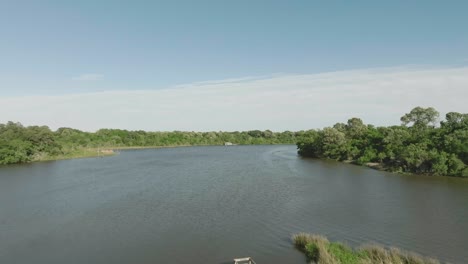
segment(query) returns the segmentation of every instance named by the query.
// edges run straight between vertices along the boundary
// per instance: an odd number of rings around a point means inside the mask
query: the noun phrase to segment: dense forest
[[[19,123],[9,122],[0,126],[0,164],[7,164],[75,157],[96,155],[96,150],[105,148],[140,147],[203,145],[221,145],[228,141],[234,144],[294,144],[297,137],[301,137],[303,132],[292,132],[288,131],[279,133],[268,130],[264,131],[255,130],[243,132],[183,132],[179,131],[169,132],[157,132],[131,131],[116,129],[102,129],[92,133],[70,128],[60,128],[55,131],[46,126],[24,126]]]
[[[398,126],[378,127],[364,124],[360,118],[350,118],[346,124],[338,123],[333,126],[318,130],[308,130],[298,140],[297,145],[299,154],[306,157],[325,158],[356,163],[391,171],[435,175],[468,177],[468,114],[453,112],[447,113],[444,120],[438,124],[439,114],[434,108],[427,108],[417,107],[401,117],[402,124]]]

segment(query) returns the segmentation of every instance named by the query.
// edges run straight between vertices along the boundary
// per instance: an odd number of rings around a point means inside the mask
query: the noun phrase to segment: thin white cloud
[[[104,76],[105,75],[93,73],[89,73],[87,74],[83,74],[79,76],[71,78],[73,79],[71,80],[78,81],[95,81],[102,80]]]
[[[158,130],[187,130],[192,131],[270,129],[277,131],[309,129],[332,125],[337,122],[344,122],[351,117],[360,117],[367,123],[382,125],[398,124],[401,116],[416,106],[434,107],[441,112],[442,116],[449,111],[468,112],[468,67],[454,68],[431,68],[404,67],[400,68],[371,69],[302,75],[282,75],[259,79],[254,78],[189,84],[161,90],[120,91],[54,96],[0,97],[0,122],[19,121],[26,125],[35,124],[44,124],[56,128],[64,126],[93,131],[102,128],[140,129],[153,131]]]

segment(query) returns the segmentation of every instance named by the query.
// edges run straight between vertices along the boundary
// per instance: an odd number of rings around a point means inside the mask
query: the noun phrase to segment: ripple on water
[[[468,182],[454,179],[400,176],[342,163],[301,158],[297,156],[295,146],[266,146],[200,147],[122,151],[120,155],[101,159],[86,159],[24,165],[0,168],[0,200],[9,202],[0,204],[0,263],[191,263],[195,260],[207,263],[225,263],[235,257],[252,256],[259,263],[305,263],[304,256],[293,248],[290,238],[292,234],[300,232],[318,233],[353,245],[371,242],[397,246],[457,263],[468,263],[468,253],[465,249],[468,239],[468,213],[466,205],[468,198]]]

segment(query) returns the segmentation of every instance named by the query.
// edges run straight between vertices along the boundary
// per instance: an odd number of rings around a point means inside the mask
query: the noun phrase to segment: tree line
[[[185,132],[181,131],[163,132],[132,131],[117,129],[101,129],[96,132],[86,132],[71,128],[60,128],[55,131],[46,126],[24,126],[20,123],[9,122],[0,126],[0,164],[22,163],[41,160],[52,159],[73,153],[83,149],[113,148],[128,147],[171,146],[196,145],[221,145],[228,141],[234,144],[294,144],[297,137],[301,137],[303,132],[278,132],[254,130],[241,132]]]
[[[417,107],[401,117],[402,124],[397,126],[379,127],[364,124],[360,118],[350,118],[347,123],[338,123],[333,126],[317,130],[276,132],[255,130],[239,132],[185,132],[181,131],[161,132],[132,131],[117,129],[102,129],[95,132],[87,132],[71,128],[60,128],[54,131],[46,126],[24,126],[20,123],[10,122],[0,125],[0,164],[22,163],[50,159],[68,155],[84,149],[135,147],[199,145],[221,145],[228,141],[234,144],[297,144],[300,156],[332,159],[365,165],[378,166],[389,171],[439,175],[468,177],[468,114],[453,112],[447,113],[444,120],[438,123],[439,113],[433,108]]]
[[[454,112],[446,113],[445,120],[438,122],[440,113],[431,107],[427,108],[417,107],[400,118],[401,125],[385,127],[378,127],[364,124],[360,118],[351,118],[345,123],[337,123],[332,127],[328,127],[318,130],[309,130],[299,137],[297,142],[298,152],[301,156],[319,158],[325,158],[378,167],[389,171],[422,174],[468,177],[468,114]]]

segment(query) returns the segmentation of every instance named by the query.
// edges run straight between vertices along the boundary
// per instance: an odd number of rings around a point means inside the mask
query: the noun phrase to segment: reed
[[[292,239],[295,247],[306,255],[308,262],[320,264],[405,264],[436,264],[440,263],[438,260],[431,258],[421,256],[415,253],[405,251],[395,248],[386,248],[382,246],[374,244],[365,245],[355,249],[338,242],[330,242],[327,238],[323,236],[304,233],[293,235]]]

